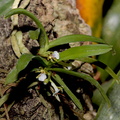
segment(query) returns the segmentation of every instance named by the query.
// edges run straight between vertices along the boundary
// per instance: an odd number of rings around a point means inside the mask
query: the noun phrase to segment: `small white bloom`
[[[72,69],[72,66],[68,66],[67,69],[70,70]]]
[[[57,88],[53,94],[54,97],[60,90],[58,89]]]
[[[39,81],[44,81],[47,77],[45,73],[41,73],[39,77],[38,78]]]
[[[52,83],[51,81],[51,86],[54,88],[55,92],[54,91],[53,96],[54,96],[61,90],[59,89],[58,88],[53,81]]]
[[[53,58],[59,59],[59,53],[56,51],[54,51],[52,55]]]
[[[110,120],[113,119],[113,115],[110,115]]]

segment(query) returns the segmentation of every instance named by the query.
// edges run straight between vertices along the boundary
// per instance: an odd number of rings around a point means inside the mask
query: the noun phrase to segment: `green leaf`
[[[111,104],[109,100],[101,86],[98,82],[89,75],[88,74],[80,73],[76,72],[63,69],[59,68],[47,68],[47,70],[54,71],[66,74],[75,76],[83,79],[89,82],[95,86],[96,86],[99,91],[103,97],[105,101],[106,101],[108,106],[112,105]]]
[[[32,59],[35,59],[39,61],[42,66],[47,66],[48,64],[48,62],[44,59],[39,56],[34,56],[31,54],[25,54],[21,55],[21,56],[18,61],[15,68],[8,74],[6,80],[5,84],[8,84],[14,82],[18,79],[18,76],[19,72],[20,72],[26,68]]]
[[[105,64],[98,60],[98,61],[93,62],[93,64],[94,64],[101,68],[114,78],[114,80],[118,83],[120,83],[120,82],[119,78],[111,68]]]
[[[41,29],[38,29],[34,31],[32,30],[29,31],[29,37],[33,40],[35,40],[39,38],[40,30]]]
[[[0,99],[0,107],[8,100],[9,94],[10,93],[6,94],[1,98]]]
[[[14,1],[15,0],[0,0],[0,16],[5,15],[11,8]]]
[[[47,48],[48,43],[48,39],[47,35],[43,26],[39,20],[40,19],[38,19],[34,16],[35,15],[30,12],[24,9],[20,8],[15,8],[17,9],[13,9],[7,13],[5,17],[6,17],[6,18],[11,16],[15,14],[23,14],[31,18],[36,24],[40,30],[41,30],[39,39],[40,47],[41,47],[43,51]]]
[[[30,61],[32,60],[33,56],[32,54],[25,54],[21,55],[21,56],[18,61],[15,68],[8,74],[6,80],[5,84],[8,84],[13,82],[16,81],[18,76],[19,72],[26,68]]]
[[[34,56],[31,54],[23,54],[19,59],[16,65],[16,68],[18,73],[22,70],[26,68],[29,63],[33,58]]]
[[[18,74],[16,67],[15,68],[11,70],[9,74],[7,75],[6,79],[5,84],[8,84],[13,82],[17,80]]]
[[[84,62],[92,63],[100,68],[101,68],[105,71],[103,72],[107,72],[117,83],[120,83],[120,81],[118,77],[115,73],[110,67],[98,60],[94,58],[86,57],[87,58],[83,58],[77,59]]]
[[[49,49],[56,46],[65,44],[75,42],[81,42],[88,41],[100,43],[104,43],[106,42],[102,40],[102,39],[91,36],[86,35],[82,35],[78,34],[79,35],[70,35],[58,38],[55,40],[50,42],[48,48]]]
[[[38,60],[40,64],[44,67],[50,66],[51,64],[51,62],[49,62],[45,59],[40,56],[37,55],[32,58]]]
[[[108,66],[100,61],[96,59],[91,57],[92,58],[88,57],[84,57],[86,58],[79,58],[78,60],[82,61],[83,62],[92,63],[97,66],[103,69],[105,73],[106,71],[113,79],[114,77],[114,80],[118,83],[120,83],[120,81],[118,77],[112,69]],[[70,65],[62,62],[61,64],[61,60],[60,62],[57,63],[60,64],[64,66],[70,66]]]
[[[107,93],[107,94],[109,98],[111,103],[111,107],[108,108],[106,103],[104,102],[103,101],[99,109],[95,120],[120,120],[120,95],[119,91],[120,89],[120,85],[116,83],[114,83],[109,89]]]
[[[119,108],[120,102],[120,96],[119,92],[120,88],[120,84],[117,84],[117,83],[113,81],[107,92],[107,94],[109,98],[111,103],[111,107],[109,109],[107,106],[105,102],[103,100],[102,103],[99,109],[96,117],[95,120],[119,120],[120,118],[120,112]],[[120,69],[117,75],[120,79]]]
[[[101,101],[103,101],[103,98],[102,98],[100,93],[99,92],[97,88],[93,93],[92,100],[92,102],[98,106],[102,105],[101,104]],[[105,92],[106,94],[107,92],[113,81],[114,80],[110,80],[110,81],[105,82],[102,84],[101,85],[101,86]]]
[[[113,50],[115,51],[102,55],[100,55],[98,59],[110,67],[114,70],[118,65],[120,62],[120,38],[119,40],[120,36],[120,0],[113,0],[113,3],[111,7],[108,11],[104,19],[103,26],[102,37],[108,44],[113,45]],[[99,71],[101,72],[101,79],[102,81],[107,80],[105,79],[109,76],[108,75],[107,73],[100,69]]]
[[[57,80],[55,81],[60,84],[63,88],[64,90],[67,94],[73,101],[77,106],[78,108],[82,110],[83,108],[82,109],[82,104],[80,102],[76,97],[66,85],[60,77],[59,75],[55,74],[51,76],[55,79],[53,80]]]
[[[62,52],[60,52],[60,59],[57,61],[66,60],[70,60],[73,59],[71,60],[75,59],[86,58],[84,57],[92,56],[96,55],[103,54],[111,50],[113,48],[111,46],[99,44],[95,44],[97,45],[87,45],[76,47],[70,48]]]

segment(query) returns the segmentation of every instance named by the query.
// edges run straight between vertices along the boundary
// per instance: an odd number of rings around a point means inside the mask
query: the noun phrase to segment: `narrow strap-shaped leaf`
[[[78,60],[83,62],[92,63],[97,61],[98,60],[92,57],[86,57],[82,58],[78,59]]]
[[[97,87],[97,88],[103,97],[106,102],[107,102],[109,106],[111,105],[109,100],[101,86],[97,81],[90,76],[86,74],[82,73],[80,73],[72,71],[67,70],[60,68],[47,68],[47,70],[59,72],[64,73],[66,74],[75,76],[83,79],[90,82],[92,84]]]
[[[57,80],[55,81],[57,82],[62,86],[64,90],[67,94],[73,101],[77,106],[78,108],[82,110],[83,108],[82,109],[82,104],[80,102],[76,97],[66,85],[60,77],[59,75],[55,74],[51,76],[55,79],[53,80]]]
[[[109,66],[98,60],[94,58],[90,57],[87,57],[83,58],[77,59],[83,62],[92,63],[97,66],[101,68],[107,72],[113,79],[114,77],[114,80],[118,83],[120,83],[120,81],[118,77],[115,73]]]
[[[85,58],[85,57],[97,55],[105,53],[111,50],[113,48],[111,46],[107,45],[99,44],[95,44],[97,45],[87,45],[76,47],[70,48],[62,52],[60,52],[60,59],[57,61],[66,60],[70,60],[73,59],[71,60],[76,59]]]
[[[32,59],[36,59],[42,64],[40,65],[47,66],[48,64],[48,62],[44,59],[39,56],[35,56],[31,54],[25,54],[21,55],[21,56],[18,61],[15,68],[8,74],[6,78],[6,82],[4,83],[8,84],[16,81],[18,77],[19,72],[25,69],[28,65]]]
[[[112,4],[106,14],[103,21],[102,32],[102,37],[108,44],[113,45],[113,52],[110,52],[104,55],[100,55],[98,58],[98,59],[106,64],[111,67],[112,70],[116,70],[116,73],[118,69],[117,69],[120,63],[120,1],[118,0],[113,0]],[[109,75],[104,72],[104,71],[100,69],[101,70],[97,70],[100,72],[101,76],[100,76],[102,81],[104,82],[107,78],[108,76]],[[112,22],[115,20],[117,22]]]
[[[39,29],[40,27],[41,33],[40,31],[40,36],[39,41],[41,49],[42,48],[46,47],[48,44],[48,38],[44,28],[40,21],[34,16],[35,15],[30,12],[24,9],[20,8],[15,8],[17,9],[13,9],[7,13],[5,17],[6,17],[6,18],[11,16],[15,14],[23,14],[29,17],[35,22],[38,27]]]
[[[111,68],[102,62],[98,60],[97,60],[93,62],[91,62],[95,65],[96,65],[104,70],[110,75],[112,76],[110,77],[113,77],[116,82],[119,83],[120,83],[119,77],[117,76]],[[91,61],[92,61],[92,60],[91,59]]]
[[[1,99],[0,97],[0,107],[6,102],[9,96],[9,93],[8,93],[3,96],[2,97]]]
[[[77,34],[75,35],[70,35],[58,38],[55,40],[50,42],[48,48],[48,49],[56,46],[65,44],[73,42],[81,42],[88,41],[100,43],[105,43],[105,41],[99,38],[93,37],[94,36],[83,35]]]

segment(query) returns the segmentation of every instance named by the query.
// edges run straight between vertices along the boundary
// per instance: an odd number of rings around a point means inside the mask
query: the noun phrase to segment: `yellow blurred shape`
[[[100,37],[101,33],[102,25],[102,9],[104,1],[105,0],[76,0],[76,5],[79,11],[81,16],[90,27],[91,27],[92,31],[92,35],[96,37]]]

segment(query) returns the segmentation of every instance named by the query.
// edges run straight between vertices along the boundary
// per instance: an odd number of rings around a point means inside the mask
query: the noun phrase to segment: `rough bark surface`
[[[26,9],[30,11],[36,15],[42,23],[46,30],[50,40],[54,40],[55,38],[67,35],[74,34],[82,34],[91,35],[91,31],[89,27],[79,15],[79,13],[75,6],[75,1],[73,0],[31,0],[29,5],[28,5]],[[71,111],[74,113],[69,113],[69,114],[60,106],[63,106],[52,97],[50,97],[45,100],[43,93],[40,95],[37,94],[35,89],[29,89],[25,97],[14,105],[9,112],[10,119],[13,120],[58,120],[63,119],[68,120],[82,119],[82,114],[84,114],[80,111]],[[0,20],[0,80],[4,80],[8,72],[14,67],[17,60],[17,59],[11,46],[10,38],[9,37],[12,31],[11,23],[11,19],[5,19],[1,17]],[[19,27],[24,33],[24,37],[23,41],[26,46],[30,51],[33,47],[37,47],[39,45],[34,41],[29,39],[28,34],[28,26],[35,27],[36,27],[32,20],[27,17],[23,15],[19,15]],[[64,116],[63,118],[62,113],[65,113]],[[79,45],[81,44],[80,42]]]

